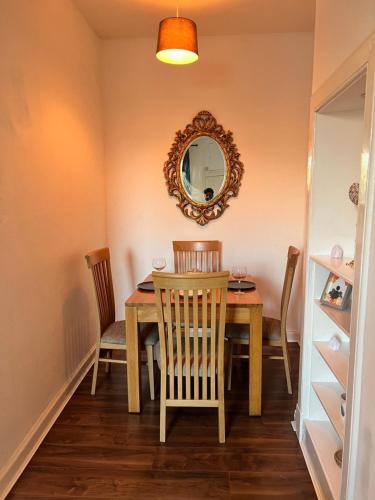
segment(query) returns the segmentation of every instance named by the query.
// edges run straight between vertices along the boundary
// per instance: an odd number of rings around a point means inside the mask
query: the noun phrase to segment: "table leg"
[[[262,384],[262,305],[257,306],[253,306],[250,310],[250,331],[249,354],[249,416],[261,416]]]
[[[138,332],[137,311],[137,307],[133,307],[125,306],[126,330],[127,356],[127,374],[128,396],[128,413],[139,413],[141,409],[140,372],[140,345]]]

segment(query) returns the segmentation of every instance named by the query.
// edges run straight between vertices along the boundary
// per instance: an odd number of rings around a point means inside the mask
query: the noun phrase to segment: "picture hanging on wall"
[[[352,288],[353,287],[342,278],[333,273],[330,273],[321,297],[320,302],[325,305],[341,310],[345,310],[348,306]]]

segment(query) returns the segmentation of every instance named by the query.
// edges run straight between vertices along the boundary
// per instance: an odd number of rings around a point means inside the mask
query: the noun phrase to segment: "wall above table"
[[[161,64],[154,57],[154,39],[109,40],[101,42],[106,163],[107,173],[107,192],[108,240],[111,250],[118,319],[124,316],[123,302],[137,283],[151,271],[152,256],[166,255],[170,270],[172,265],[172,240],[217,239],[223,242],[223,265],[230,269],[234,263],[244,264],[255,277],[265,302],[265,314],[278,314],[288,246],[293,244],[301,248],[303,244],[309,99],[311,91],[313,37],[311,33],[294,33],[200,38],[201,59],[189,67],[173,67]],[[233,131],[245,170],[238,198],[233,198],[223,216],[204,227],[191,223],[176,207],[176,200],[168,195],[162,168],[176,131],[183,128],[201,109],[207,109],[227,128]],[[294,298],[301,292],[297,276],[290,317],[290,330],[299,331],[299,300]]]

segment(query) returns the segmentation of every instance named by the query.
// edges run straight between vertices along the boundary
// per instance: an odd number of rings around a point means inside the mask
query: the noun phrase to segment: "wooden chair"
[[[88,267],[92,272],[96,295],[100,324],[100,328],[98,332],[94,367],[91,394],[95,394],[99,362],[106,362],[106,373],[110,368],[110,363],[115,363],[126,364],[126,360],[112,359],[112,350],[119,350],[126,351],[125,325],[125,321],[115,321],[115,305],[110,260],[110,255],[108,247],[90,252],[85,256]],[[151,399],[154,400],[154,347],[158,338],[157,327],[149,323],[141,326],[141,336],[146,347],[150,392]],[[105,358],[100,357],[100,350],[107,350]]]
[[[166,442],[166,407],[218,407],[219,435],[219,443],[225,443],[224,380],[224,338],[227,292],[229,273],[195,273],[190,275],[153,272],[153,276],[158,310],[159,342],[160,352],[156,346],[156,355],[161,370],[160,409],[160,442]],[[201,292],[203,298],[197,298]],[[201,320],[201,329],[197,324]],[[167,388],[167,378],[169,383]]]
[[[298,259],[300,253],[297,248],[290,246],[288,252],[287,263],[281,300],[281,306],[280,319],[263,317],[263,345],[282,347],[282,356],[267,356],[271,359],[282,359],[284,362],[288,393],[292,395],[292,388],[286,326],[287,316],[292,286]],[[248,345],[249,341],[249,332],[240,325],[227,325],[226,332],[226,336],[229,341],[229,358],[227,388],[231,390],[232,364],[233,358],[248,358],[248,355],[242,354],[233,354],[233,345]]]
[[[174,263],[174,267],[175,273],[184,273],[190,271],[213,272],[220,271],[221,265],[221,259],[220,242],[216,240],[210,241],[173,241]]]

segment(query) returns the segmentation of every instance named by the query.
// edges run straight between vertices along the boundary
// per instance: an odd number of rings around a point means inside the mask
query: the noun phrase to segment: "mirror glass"
[[[224,154],[220,146],[215,140],[208,136],[202,135],[191,141],[184,153],[180,164],[181,182],[186,193],[194,202],[203,203],[208,203],[219,194],[225,184],[226,172],[226,162]]]

